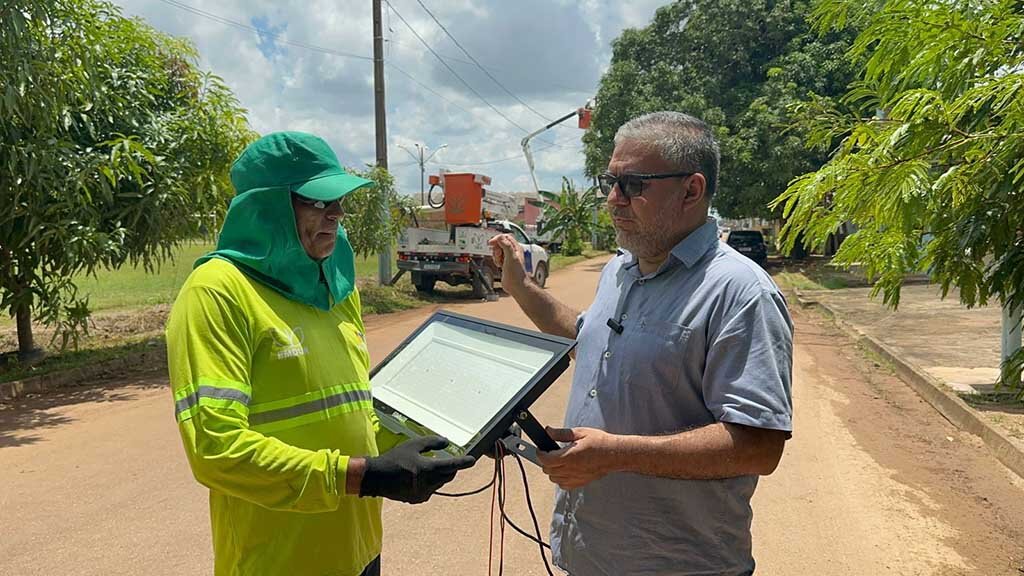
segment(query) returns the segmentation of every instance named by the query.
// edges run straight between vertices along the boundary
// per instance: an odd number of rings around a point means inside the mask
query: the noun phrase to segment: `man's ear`
[[[685,179],[682,200],[684,208],[688,210],[699,204],[705,199],[706,189],[706,179],[702,173],[696,173]]]

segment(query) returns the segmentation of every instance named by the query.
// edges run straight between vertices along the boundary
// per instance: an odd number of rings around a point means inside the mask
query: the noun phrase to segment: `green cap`
[[[371,185],[375,182],[345,172],[332,149],[324,140],[312,134],[291,131],[271,133],[250,144],[233,164],[230,171],[230,177],[238,195],[257,189],[282,188],[314,200],[333,201],[359,188]]]

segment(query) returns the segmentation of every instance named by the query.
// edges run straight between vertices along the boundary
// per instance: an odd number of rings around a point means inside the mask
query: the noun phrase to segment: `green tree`
[[[768,203],[779,194],[793,177],[819,167],[827,158],[823,152],[805,148],[803,131],[790,128],[789,106],[814,94],[827,99],[844,93],[855,71],[845,54],[854,34],[844,29],[822,36],[813,33],[809,20],[812,0],[681,0],[659,9],[650,25],[642,29],[626,29],[614,43],[612,61],[600,84],[592,125],[585,137],[587,174],[601,173],[611,156],[615,131],[628,120],[650,111],[667,110],[686,112],[707,121],[714,129],[723,149],[720,187],[714,199],[715,209],[725,217],[770,216]]]
[[[65,346],[87,327],[88,299],[77,294],[74,275],[129,262],[152,270],[183,240],[217,227],[232,194],[227,172],[230,164],[253,136],[234,96],[219,78],[196,69],[197,52],[185,41],[161,34],[140,21],[123,18],[116,6],[100,0],[17,0],[0,5],[0,203],[5,209],[0,218],[0,307],[17,317],[20,356],[33,353],[32,317],[55,327]]]
[[[599,197],[593,188],[580,193],[573,182],[563,176],[561,192],[557,194],[547,191],[540,191],[541,198],[546,201],[543,205],[543,224],[538,232],[543,233],[551,232],[555,237],[560,236],[565,239],[562,244],[562,252],[569,257],[583,253],[583,239],[589,236],[595,224],[593,219],[595,209],[603,204],[603,199]]]
[[[966,306],[984,305],[994,298],[1018,308],[1024,304],[1024,110],[1024,46],[1020,41],[1024,23],[1024,7],[1016,0],[984,2],[933,2],[926,0],[894,0],[866,3],[849,0],[823,0],[817,10],[817,24],[823,32],[856,20],[863,29],[852,48],[851,57],[865,62],[860,79],[839,104],[816,102],[802,107],[812,140],[821,150],[834,150],[826,165],[793,181],[775,203],[783,207],[788,221],[782,232],[785,244],[790,247],[799,233],[819,245],[844,221],[852,221],[860,229],[845,241],[834,260],[842,264],[862,263],[889,306],[897,307],[905,273],[926,269],[941,285],[944,296],[955,285]],[[1019,386],[1019,372],[1024,356],[1019,352],[1003,370]]]
[[[361,188],[346,196],[344,205],[345,209],[344,226],[353,249],[357,255],[368,256],[391,250],[401,230],[408,225],[417,206],[414,198],[397,194],[392,176],[386,169],[376,166],[368,166],[366,170],[349,170],[353,173],[375,182],[375,186]],[[385,220],[383,206],[388,206],[388,218]]]
[[[600,250],[607,250],[614,251],[616,244],[616,233],[611,215],[606,209],[599,210],[594,233],[596,242],[593,248]]]

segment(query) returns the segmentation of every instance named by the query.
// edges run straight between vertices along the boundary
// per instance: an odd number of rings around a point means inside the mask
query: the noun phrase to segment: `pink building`
[[[532,203],[526,200],[523,204],[523,219],[525,224],[530,225],[535,225],[542,212],[541,208],[532,204]]]

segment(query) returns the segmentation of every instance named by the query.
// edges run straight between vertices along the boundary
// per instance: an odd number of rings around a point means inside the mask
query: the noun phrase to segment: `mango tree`
[[[65,346],[87,327],[88,299],[78,293],[74,278],[102,267],[112,268],[128,263],[153,270],[180,242],[216,228],[232,194],[227,174],[230,164],[253,136],[237,100],[221,79],[197,69],[197,52],[188,42],[162,34],[139,20],[124,18],[114,4],[99,0],[16,0],[0,4],[0,206],[0,307],[17,317],[20,358],[33,355],[32,319],[53,326]]]

